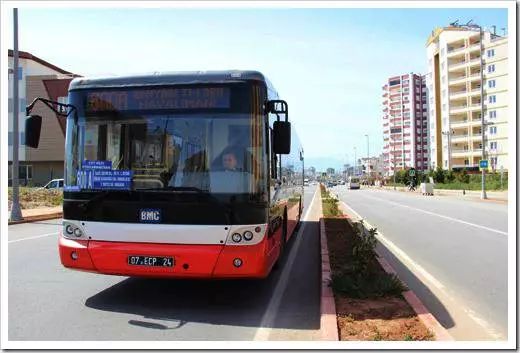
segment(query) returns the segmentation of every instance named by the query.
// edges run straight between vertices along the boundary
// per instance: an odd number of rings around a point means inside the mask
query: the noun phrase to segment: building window
[[[488,87],[490,88],[494,88],[496,86],[496,82],[495,80],[492,80],[488,81]]]
[[[497,157],[492,157],[491,160],[491,164],[494,170],[495,168],[496,170],[497,162]]]
[[[20,112],[25,112],[26,105],[26,101],[25,98],[21,98],[20,101],[20,108],[19,106]]]
[[[497,127],[495,126],[491,126],[489,129],[490,136],[491,135],[496,135],[497,133]]]
[[[464,165],[469,165],[469,160],[467,159],[464,160]]]
[[[490,49],[488,50],[487,51],[487,56],[489,57],[493,57],[495,54],[494,49]]]
[[[489,113],[489,117],[493,119],[495,119],[497,116],[496,111],[492,110],[494,111],[490,111]]]
[[[490,97],[489,95],[489,103],[496,103],[496,97],[495,95],[491,95]]]
[[[488,73],[496,72],[495,71],[495,66],[496,65],[492,64],[488,66]]]
[[[490,149],[493,150],[497,150],[497,143],[495,140],[494,142],[490,142]]]
[[[8,112],[11,113],[13,112],[13,100],[14,99],[10,98],[8,100]]]

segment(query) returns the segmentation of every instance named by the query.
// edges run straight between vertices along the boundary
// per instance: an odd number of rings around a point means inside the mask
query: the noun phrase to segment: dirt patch
[[[361,231],[361,227],[357,224],[351,225],[347,219],[337,208],[337,203],[330,199],[323,199],[323,210],[331,270],[332,284],[335,299],[340,340],[435,340],[434,336],[418,318],[416,314],[401,294],[407,289],[396,276],[386,273],[377,260],[375,252],[375,238],[373,233]]]
[[[352,299],[339,294],[335,296],[339,334],[340,340],[359,341],[376,340],[395,341],[418,340],[431,340],[434,338],[432,333],[422,324],[415,313],[404,299],[393,297],[384,297],[373,300],[369,299]]]

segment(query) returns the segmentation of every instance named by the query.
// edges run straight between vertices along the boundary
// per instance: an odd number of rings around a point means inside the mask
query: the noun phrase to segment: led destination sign
[[[131,89],[123,91],[100,91],[90,92],[87,94],[86,111],[90,113],[110,111],[145,110],[165,109],[169,110],[180,109],[200,109],[229,108],[230,104],[230,91],[228,87],[172,87],[170,88],[146,89]]]

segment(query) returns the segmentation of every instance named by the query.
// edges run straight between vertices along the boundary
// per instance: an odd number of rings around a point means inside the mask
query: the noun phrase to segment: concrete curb
[[[331,286],[331,273],[330,262],[327,243],[327,239],[325,229],[325,222],[323,217],[320,217],[321,261],[322,274],[321,287],[321,309],[320,328],[322,340],[333,341],[339,341],[339,336],[337,322],[337,315],[334,295]]]
[[[454,341],[453,337],[448,332],[428,310],[412,290],[408,290],[408,291],[401,293],[407,302],[412,308],[417,315],[419,319],[430,331],[434,333],[436,341]],[[378,257],[376,258],[386,272],[398,276],[395,270],[381,254],[377,253]],[[347,220],[352,227],[353,225],[352,220],[347,216]],[[368,230],[363,223],[363,229],[368,232]]]
[[[13,225],[27,223],[45,220],[55,219],[62,218],[63,214],[62,212],[58,212],[56,213],[52,213],[41,215],[31,216],[27,216],[23,219],[19,221],[10,221],[9,220],[8,225]]]

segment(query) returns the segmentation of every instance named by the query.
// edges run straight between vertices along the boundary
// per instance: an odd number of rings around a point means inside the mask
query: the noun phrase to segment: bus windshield
[[[115,110],[98,114],[91,112],[87,115],[81,108],[77,123],[71,117],[67,122],[67,143],[66,190],[72,191],[99,190],[127,190],[147,192],[156,192],[172,190],[194,189],[213,194],[262,194],[266,193],[265,168],[264,128],[261,115],[247,114],[240,112],[207,112],[200,110],[179,113],[174,109],[137,109],[130,110]],[[70,96],[86,94],[72,92]],[[72,96],[73,101],[81,100]]]

